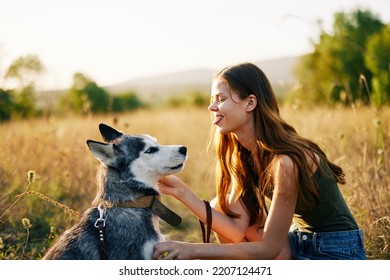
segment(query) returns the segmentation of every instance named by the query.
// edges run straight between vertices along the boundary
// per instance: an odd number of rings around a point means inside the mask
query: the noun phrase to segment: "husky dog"
[[[66,259],[70,260],[83,259],[91,260],[96,259],[151,259],[155,244],[164,240],[164,236],[159,231],[159,221],[160,217],[175,226],[181,223],[181,218],[164,206],[158,199],[159,191],[156,186],[156,182],[163,176],[176,173],[183,169],[186,158],[187,150],[186,146],[162,146],[153,138],[147,135],[126,135],[105,124],[100,124],[99,129],[105,143],[88,140],[87,145],[94,156],[102,162],[101,166],[97,176],[98,180],[98,191],[91,207],[84,212],[79,222],[60,236],[56,244],[48,250],[43,259]]]

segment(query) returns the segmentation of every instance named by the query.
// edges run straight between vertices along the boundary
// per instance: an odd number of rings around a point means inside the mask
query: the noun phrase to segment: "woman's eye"
[[[216,103],[214,102],[220,103],[224,101],[225,99],[221,97],[217,96],[212,98],[211,99],[211,104]]]
[[[216,97],[211,99],[211,104],[215,102],[219,103],[223,101],[225,99],[223,99],[219,97]]]
[[[151,147],[144,152],[148,154],[156,153],[159,149],[158,147],[157,147]]]

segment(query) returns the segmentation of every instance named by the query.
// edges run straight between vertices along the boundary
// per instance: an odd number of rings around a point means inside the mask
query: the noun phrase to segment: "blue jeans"
[[[357,230],[330,232],[323,232],[313,233],[301,232],[296,229],[289,232],[289,238],[291,246],[293,259],[302,260],[366,260],[366,253],[364,247],[364,242],[363,231],[359,229]]]

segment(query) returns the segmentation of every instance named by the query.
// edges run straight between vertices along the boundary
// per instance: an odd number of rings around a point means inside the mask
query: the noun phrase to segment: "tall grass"
[[[189,156],[185,169],[177,175],[184,181],[203,199],[212,199],[215,194],[213,166],[214,158],[206,149],[209,138],[210,116],[206,109],[145,110],[119,115],[92,116],[83,118],[77,117],[66,119],[39,119],[7,123],[0,125],[0,217],[0,259],[40,259],[54,238],[79,219],[76,214],[86,209],[94,197],[96,191],[95,176],[99,162],[90,154],[86,144],[87,139],[99,140],[98,124],[103,122],[113,126],[127,133],[149,134],[157,138],[161,144],[182,144],[188,146]],[[377,110],[373,108],[361,107],[332,109],[326,108],[296,109],[287,106],[280,109],[284,118],[297,129],[299,133],[319,143],[327,153],[329,158],[343,167],[346,173],[347,183],[341,190],[365,234],[368,257],[372,259],[390,259],[390,172],[389,162],[390,116],[390,108],[386,107]],[[161,221],[162,231],[171,239],[201,242],[201,235],[197,218],[178,202],[169,197],[163,197],[164,201],[183,218],[183,224],[177,228],[173,228]],[[35,179],[31,182],[25,179],[29,170],[35,170]],[[26,190],[28,184],[28,191],[20,197]]]

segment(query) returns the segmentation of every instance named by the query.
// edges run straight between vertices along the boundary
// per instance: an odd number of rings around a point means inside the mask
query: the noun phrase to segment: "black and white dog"
[[[187,154],[187,148],[183,146],[167,146],[159,145],[155,139],[147,135],[126,135],[105,124],[100,124],[99,129],[105,143],[89,140],[87,144],[93,155],[102,162],[98,175],[98,192],[91,206],[82,216],[79,222],[61,235],[55,245],[50,248],[43,259],[67,259],[71,260],[82,259],[90,260],[95,259],[150,259],[153,252],[154,245],[165,239],[159,229],[159,217],[175,226],[181,223],[181,218],[164,206],[159,199],[159,191],[156,186],[156,182],[163,176],[176,173],[183,169]]]

